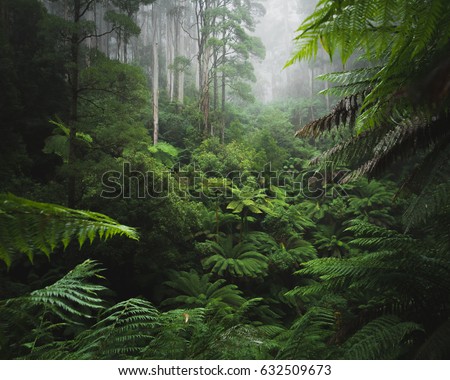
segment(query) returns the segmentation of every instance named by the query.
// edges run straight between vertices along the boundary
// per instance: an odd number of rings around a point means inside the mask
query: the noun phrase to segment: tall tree
[[[200,107],[204,120],[203,132],[205,136],[212,135],[214,131],[210,120],[210,89],[213,85],[213,109],[218,109],[219,85],[219,75],[221,75],[221,109],[222,115],[225,110],[226,86],[231,87],[235,93],[242,97],[249,97],[250,87],[246,85],[245,81],[254,80],[253,67],[249,61],[250,56],[264,57],[265,52],[261,41],[256,37],[251,36],[249,32],[254,31],[254,16],[265,10],[259,3],[246,0],[233,1],[229,0],[194,0],[196,18],[198,54],[197,53],[200,96]]]
[[[88,14],[93,11],[94,7],[101,0],[52,0],[56,3],[63,6],[64,12],[63,17],[55,15],[54,24],[55,33],[61,35],[62,40],[68,52],[67,76],[70,95],[70,111],[67,119],[67,123],[69,127],[69,134],[68,143],[69,147],[68,160],[68,183],[67,194],[69,207],[75,207],[77,200],[77,185],[78,171],[76,164],[78,160],[77,147],[77,136],[79,124],[79,106],[80,98],[84,92],[93,90],[93,88],[80,88],[80,74],[86,67],[86,63],[90,53],[85,47],[87,40],[95,39],[119,30],[126,35],[135,34],[139,32],[139,28],[135,24],[127,15],[113,11],[106,12],[105,16],[111,25],[111,29],[101,33],[97,33],[97,26],[95,22],[88,19]],[[110,0],[114,2],[119,0]]]
[[[153,142],[155,146],[158,142],[159,136],[159,34],[159,12],[158,5],[154,4],[153,3],[152,10],[153,41],[152,45],[153,47],[153,64],[152,68],[153,96],[153,126],[154,130],[153,135]]]

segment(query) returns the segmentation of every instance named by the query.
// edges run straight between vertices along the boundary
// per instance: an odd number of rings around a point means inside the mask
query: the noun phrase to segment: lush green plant
[[[200,275],[196,272],[192,270],[189,272],[173,272],[170,276],[171,280],[165,282],[165,285],[171,288],[180,294],[174,297],[167,298],[163,301],[162,305],[177,305],[188,308],[216,308],[220,311],[229,307],[235,308],[240,306],[246,301],[242,296],[242,292],[238,289],[236,285],[226,284],[225,280],[221,279],[211,282],[211,274]]]
[[[244,277],[256,277],[266,274],[268,258],[256,250],[256,246],[249,242],[244,241],[236,244],[234,242],[233,235],[223,237],[219,237],[218,242],[210,241],[202,244],[202,251],[209,256],[203,260],[203,266],[219,276]]]
[[[115,235],[124,235],[137,241],[138,235],[134,229],[120,224],[110,218],[98,213],[71,209],[58,205],[36,202],[9,194],[1,194],[0,199],[0,234],[1,238],[0,251],[0,259],[10,266],[15,252],[25,253],[31,261],[36,251],[44,252],[48,256],[61,242],[66,249],[71,239],[77,239],[81,248],[87,239],[92,243],[96,236],[107,239]]]

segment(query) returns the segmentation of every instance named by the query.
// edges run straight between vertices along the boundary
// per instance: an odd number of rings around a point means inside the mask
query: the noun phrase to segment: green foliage
[[[83,1],[85,14],[75,23],[70,2],[53,1],[50,16],[38,0],[4,0],[0,2],[1,93],[0,104],[2,189],[45,202],[63,202],[69,177],[76,182],[75,200],[80,208],[99,211],[113,217],[0,194],[0,259],[7,265],[0,269],[0,358],[9,359],[145,359],[150,360],[303,359],[448,359],[450,354],[449,303],[450,285],[448,195],[448,78],[449,69],[448,50],[450,8],[445,0],[342,0],[320,0],[314,13],[300,26],[296,60],[320,57],[313,71],[322,73],[327,64],[319,55],[319,48],[345,62],[341,72],[321,74],[321,79],[330,83],[323,93],[340,98],[331,113],[311,122],[315,115],[325,114],[325,102],[313,96],[270,104],[244,104],[254,98],[250,84],[255,78],[250,58],[263,58],[265,52],[259,40],[251,35],[262,6],[255,1],[197,1],[185,5],[202,7],[200,32],[205,41],[201,66],[210,57],[205,80],[209,85],[209,131],[216,136],[204,140],[204,122],[189,58],[167,51],[174,61],[160,54],[160,88],[177,86],[185,79],[184,103],[173,102],[162,90],[159,106],[161,143],[151,146],[148,64],[152,57],[147,41],[130,39],[139,32],[138,19],[151,31],[148,5],[152,0]],[[174,1],[167,1],[159,14],[177,34],[189,32],[183,19],[189,12]],[[91,258],[80,265],[80,255],[63,254],[47,259],[59,246],[74,250],[77,240],[85,256],[101,261],[105,271]],[[105,175],[115,177],[114,199],[103,198]],[[139,244],[128,239],[104,240],[118,234],[137,240],[136,230],[117,223],[114,218],[139,229]],[[138,173],[149,173],[157,188],[142,189],[145,179]],[[122,57],[132,57],[143,67],[125,64],[109,57]],[[353,179],[364,174],[374,177],[386,173],[391,180]],[[69,161],[69,139],[76,156]],[[92,34],[109,32],[113,33],[98,39]],[[159,43],[170,45],[170,33]],[[349,176],[338,172],[347,168],[353,169]],[[96,24],[105,13],[108,23]],[[165,70],[175,83],[166,83]],[[225,80],[225,100],[220,87]],[[99,237],[97,244],[83,244]]]
[[[277,359],[290,360],[310,360],[317,357],[326,358],[327,346],[326,342],[332,335],[334,327],[336,322],[334,313],[328,309],[321,307],[314,307],[294,322],[287,338],[287,342],[277,357]]]
[[[100,285],[92,284],[86,281],[87,279],[98,278],[104,278],[99,275],[100,271],[97,264],[91,260],[87,260],[76,267],[60,280],[53,284],[44,288],[31,292],[29,296],[23,297],[20,301],[45,308],[47,312],[56,315],[65,321],[71,321],[71,318],[76,317],[93,318],[92,312],[104,309],[104,303],[98,294],[107,289]],[[13,303],[18,301],[17,300],[8,300]]]
[[[56,154],[61,157],[66,164],[68,162],[69,154],[69,138],[70,132],[69,128],[64,125],[61,121],[55,122],[57,121],[50,120],[50,123],[57,127],[54,132],[54,134],[46,139],[45,146],[43,152],[47,154]],[[93,140],[91,136],[88,134],[80,132],[76,132],[76,137],[79,142],[82,142],[88,145],[92,144]]]
[[[16,251],[26,254],[31,261],[36,250],[43,252],[48,256],[61,242],[66,248],[71,240],[76,239],[81,247],[88,240],[92,243],[97,235],[102,239],[108,239],[115,235],[123,235],[136,240],[138,236],[134,229],[120,224],[110,218],[98,213],[87,211],[75,210],[52,204],[35,202],[8,194],[2,194],[0,198],[1,205],[0,214],[0,233],[1,237],[0,258],[9,266]]]
[[[165,285],[173,289],[177,292],[182,294],[177,296],[165,299],[162,305],[178,305],[183,307],[196,308],[216,308],[220,311],[229,307],[237,308],[243,304],[245,300],[242,296],[242,292],[238,289],[236,285],[228,284],[222,279],[210,282],[211,274],[200,275],[192,270],[189,272],[175,272],[170,274],[171,280],[165,282]]]
[[[202,251],[210,256],[202,261],[205,268],[210,268],[211,272],[216,274],[222,277],[226,275],[234,277],[256,277],[266,274],[268,258],[257,251],[255,245],[246,241],[234,244],[232,236],[219,237],[218,242],[210,241],[202,244]]]
[[[439,155],[448,149],[448,91],[443,89],[442,78],[448,70],[449,63],[447,57],[449,29],[443,26],[450,15],[450,8],[447,2],[440,0],[416,0],[412,2],[379,0],[375,1],[347,1],[343,3],[324,0],[319,2],[315,10],[298,29],[299,49],[288,65],[298,60],[314,58],[317,53],[319,41],[332,58],[337,49],[344,64],[352,54],[358,53],[367,63],[366,68],[323,76],[323,79],[336,82],[338,86],[330,91],[345,97],[337,104],[332,113],[310,123],[296,133],[300,136],[313,136],[348,123],[353,135],[325,153],[323,158],[346,164],[351,164],[356,170],[346,180],[359,175],[376,176],[385,171],[393,162],[409,157],[418,157],[418,150],[426,155],[419,157],[422,167],[437,164]],[[411,176],[408,182],[411,186],[413,181]]]
[[[410,334],[421,329],[419,324],[408,322],[402,322],[397,316],[387,315],[378,318],[370,322],[362,328],[350,338],[345,343],[342,347],[344,353],[343,358],[354,360],[397,359],[408,344],[407,339]]]
[[[169,167],[173,166],[178,156],[178,150],[173,146],[167,143],[163,142],[159,142],[157,145],[151,146],[148,149],[149,151],[155,158],[166,166]]]
[[[83,332],[75,339],[73,348],[74,352],[69,353],[67,359],[73,358],[94,359],[115,359],[126,358],[133,354],[137,354],[143,350],[148,344],[152,337],[151,332],[159,323],[159,314],[152,304],[147,301],[137,298],[133,298],[117,304],[104,311],[100,316],[100,320],[90,329]]]
[[[52,357],[52,346],[58,344],[54,337],[63,327],[81,325],[87,320],[94,318],[98,312],[104,310],[105,304],[101,296],[107,288],[97,284],[92,280],[104,278],[98,274],[101,272],[97,263],[91,260],[87,260],[73,269],[65,276],[53,284],[16,298],[3,300],[0,303],[0,307],[2,311],[1,327],[2,327],[1,335],[12,341],[17,340],[22,347],[15,347],[15,350],[26,352],[32,357],[36,354],[45,358],[47,354]],[[4,351],[6,347],[2,345],[1,350]]]

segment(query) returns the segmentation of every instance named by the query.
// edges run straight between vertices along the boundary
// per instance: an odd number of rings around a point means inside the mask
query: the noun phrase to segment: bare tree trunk
[[[206,137],[208,134],[209,125],[210,107],[210,92],[209,73],[209,69],[210,47],[207,47],[203,55],[203,61],[202,65],[203,69],[202,78],[201,101],[200,99],[201,110],[203,114],[204,118],[204,133]]]
[[[79,42],[80,38],[78,28],[74,28],[70,39],[71,53],[70,86],[71,84],[71,96],[69,122],[69,145],[68,168],[69,168],[67,198],[68,196],[68,207],[74,208],[76,204],[76,170],[74,166],[77,160],[76,147],[76,141],[78,114],[79,70]],[[81,5],[80,0],[74,0],[73,21],[75,25],[79,25],[80,19]]]
[[[314,67],[312,63],[309,68],[309,72],[310,90],[310,99],[312,100],[314,97]],[[311,117],[313,121],[315,118],[315,113],[313,104],[311,102],[311,108],[310,106],[311,113]]]
[[[171,46],[171,56],[172,68],[170,74],[171,72],[170,93],[170,101],[173,102],[175,97],[175,67],[174,67],[176,55],[176,46],[177,42],[176,37],[176,18],[174,14],[171,19],[171,35],[172,39]]]
[[[153,127],[154,125],[153,141],[155,146],[158,142],[159,134],[159,63],[158,44],[159,40],[158,37],[159,31],[157,5],[153,4],[152,9],[152,15],[153,37]]]
[[[172,51],[171,52],[172,37],[170,28],[171,22],[171,11],[167,9],[166,16],[166,87],[167,93],[170,99],[171,79],[171,65],[173,64]]]
[[[221,99],[222,104],[221,105],[221,139],[223,145],[225,141],[225,116],[226,94],[226,80],[225,71],[224,69],[222,73],[222,77],[221,90],[222,90]],[[222,63],[221,61],[222,66],[226,64],[226,32],[225,27],[222,32]],[[225,16],[223,16],[223,24],[225,24]]]
[[[217,48],[214,48],[213,63],[213,91],[213,110],[216,111],[218,107],[218,94],[219,90],[218,85],[218,72],[217,74],[218,68],[218,53]]]
[[[128,62],[128,47],[127,49],[128,43],[128,38],[125,34],[124,36],[123,47],[123,61],[126,65]]]
[[[179,14],[180,20],[178,20],[176,31],[177,35],[176,37],[177,45],[177,57],[181,57],[185,56],[185,37],[181,30],[181,24],[184,17],[185,13],[186,0],[181,0],[181,11]],[[183,104],[184,102],[184,84],[185,78],[184,67],[182,68],[178,67],[177,74],[176,72],[177,78],[177,86],[178,84],[177,97],[178,103]]]

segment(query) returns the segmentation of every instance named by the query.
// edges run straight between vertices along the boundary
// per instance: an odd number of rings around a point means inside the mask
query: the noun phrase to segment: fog
[[[259,19],[255,33],[263,42],[266,48],[266,57],[264,61],[254,61],[257,79],[255,87],[255,93],[258,99],[266,103],[291,97],[310,96],[318,91],[311,89],[311,71],[307,63],[298,63],[283,70],[286,63],[295,50],[295,31],[304,19],[314,8],[317,0],[263,0],[262,2],[266,10],[265,16]],[[324,84],[316,84],[317,89]]]

